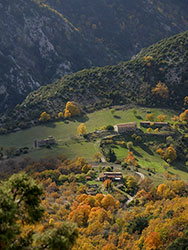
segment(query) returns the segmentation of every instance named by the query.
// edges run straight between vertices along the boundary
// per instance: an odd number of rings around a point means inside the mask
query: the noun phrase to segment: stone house
[[[116,131],[118,133],[123,133],[129,131],[136,130],[137,128],[137,123],[135,122],[129,122],[131,123],[126,123],[118,124],[114,125],[114,131]]]
[[[98,178],[98,181],[104,181],[108,179],[110,179],[112,181],[121,181],[123,180],[123,176],[121,172],[104,172],[100,174]]]
[[[48,138],[47,139],[37,140],[39,139],[34,140],[34,148],[41,147],[49,146],[52,145],[56,144],[55,138],[52,136],[48,136]]]

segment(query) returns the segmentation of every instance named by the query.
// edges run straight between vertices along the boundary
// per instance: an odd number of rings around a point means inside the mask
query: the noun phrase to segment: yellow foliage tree
[[[154,94],[160,96],[162,98],[167,99],[169,96],[169,90],[167,86],[163,83],[159,81],[159,82],[156,86],[156,87],[152,89],[152,94]]]
[[[166,120],[166,116],[161,114],[157,116],[157,121],[162,122],[164,122]]]
[[[73,116],[77,116],[80,115],[81,111],[78,105],[74,102],[72,102],[68,101],[66,104],[64,115],[65,118],[69,118]]]
[[[71,117],[71,112],[70,114],[69,110],[65,110],[64,112],[64,116],[66,119]]]
[[[63,118],[63,112],[59,112],[58,114],[58,118],[61,119]]]
[[[145,130],[149,133],[152,133],[153,131],[153,129],[151,128],[147,128],[147,130]]]
[[[164,150],[162,148],[158,148],[156,151],[156,153],[160,155],[162,158],[164,155]]]
[[[186,110],[182,113],[181,113],[179,117],[180,121],[185,122],[187,122],[188,124],[188,109]]]
[[[50,115],[48,113],[44,112],[42,112],[40,116],[39,121],[44,122],[45,122],[51,119]]]
[[[174,161],[175,160],[177,156],[175,148],[173,146],[169,146],[166,150],[164,155],[164,159],[170,162]]]
[[[77,129],[77,131],[79,135],[83,135],[87,133],[86,129],[86,125],[83,123],[79,125]]]
[[[188,105],[188,97],[187,95],[184,99],[184,106]]]
[[[147,114],[146,116],[146,120],[149,121],[153,121],[154,120],[154,116],[151,112],[151,114]]]

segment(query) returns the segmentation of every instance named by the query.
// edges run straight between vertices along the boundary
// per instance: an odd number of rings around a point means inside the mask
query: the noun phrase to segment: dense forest
[[[24,169],[28,174],[14,174],[9,180],[2,183],[0,190],[1,217],[0,243],[1,249],[67,249],[84,250],[93,249],[114,250],[137,249],[166,249],[170,250],[177,249],[186,249],[188,241],[187,220],[188,198],[187,200],[188,187],[186,183],[169,174],[165,176],[165,183],[154,186],[149,179],[145,179],[138,183],[134,176],[124,176],[123,183],[130,194],[136,192],[135,198],[130,204],[126,205],[127,198],[122,193],[118,191],[116,184],[108,181],[103,183],[103,194],[99,190],[96,195],[87,194],[88,187],[85,176],[89,176],[94,179],[97,171],[82,158],[78,158],[72,161],[62,156],[57,159],[51,159],[38,162],[29,162]],[[17,167],[17,172],[22,167]],[[31,178],[35,178],[35,183]]]

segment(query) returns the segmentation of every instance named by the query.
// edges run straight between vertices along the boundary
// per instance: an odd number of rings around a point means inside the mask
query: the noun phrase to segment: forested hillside
[[[0,39],[0,58],[1,62],[0,77],[0,112],[17,104],[30,92],[45,84],[52,82],[57,79],[61,78],[64,74],[68,74],[86,68],[97,66],[111,65],[128,59],[145,47],[161,39],[180,32],[185,31],[188,27],[187,17],[188,7],[187,2],[183,0],[179,1],[172,0],[164,1],[135,0],[101,1],[69,1],[31,0],[25,1],[21,0],[9,1],[0,0],[0,30],[2,35]]]
[[[187,29],[188,22],[187,17],[188,6],[186,0],[177,1],[173,0],[160,1],[154,0],[105,0],[88,1],[82,0],[77,1],[71,0],[63,0],[59,1],[49,0],[43,0],[55,9],[62,13],[86,36],[100,42],[104,46],[110,49],[109,50],[117,53],[119,60],[126,60],[143,48],[148,46],[166,37],[179,33],[183,30]]]
[[[127,62],[123,62],[115,66],[108,66],[101,68],[95,68],[88,70],[83,70],[69,76],[67,75],[60,80],[46,86],[42,87],[28,95],[24,102],[16,108],[13,112],[9,112],[9,117],[14,119],[14,126],[18,126],[21,121],[30,123],[31,119],[38,121],[41,113],[46,110],[51,116],[51,118],[55,118],[58,112],[64,111],[66,101],[75,101],[79,103],[85,111],[90,111],[112,105],[118,105],[134,103],[138,105],[168,107],[177,109],[183,105],[184,99],[188,92],[188,53],[187,49],[188,43],[188,32],[186,32],[161,41],[144,50],[131,60]],[[3,123],[7,121],[5,116],[0,119]]]

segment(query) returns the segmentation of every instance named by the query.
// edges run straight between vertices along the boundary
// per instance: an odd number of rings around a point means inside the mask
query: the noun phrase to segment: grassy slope
[[[128,122],[135,121],[139,122],[142,119],[138,119],[133,113],[133,109],[123,110],[118,110],[113,114],[109,108],[105,109],[88,114],[85,118],[79,120],[60,122],[49,123],[45,125],[42,125],[28,129],[6,135],[0,136],[0,145],[9,146],[16,146],[14,147],[23,146],[31,146],[33,140],[37,138],[40,139],[45,138],[50,135],[54,136],[57,140],[62,141],[66,141],[71,139],[71,137],[77,136],[77,128],[79,124],[85,122],[87,128],[87,132],[91,132],[103,126],[111,124],[112,125],[123,122]],[[166,110],[147,108],[137,108],[137,115],[145,119],[146,111],[150,111],[156,116],[162,113],[166,115],[169,120],[176,112],[171,110]]]
[[[156,116],[162,113],[166,115],[168,121],[177,112],[165,109],[140,108],[136,108],[138,114],[135,116],[132,109],[125,109],[121,110],[116,110],[113,115],[110,109],[105,109],[88,114],[88,116],[77,121],[56,122],[45,125],[35,127],[6,135],[0,137],[0,145],[7,147],[13,146],[14,147],[21,147],[26,146],[31,147],[34,139],[38,138],[39,139],[45,138],[50,135],[54,136],[58,142],[58,145],[50,149],[43,148],[32,151],[27,155],[35,159],[39,159],[44,157],[55,156],[60,154],[64,154],[71,158],[78,156],[84,156],[89,160],[93,160],[93,155],[99,151],[98,144],[93,142],[88,143],[83,141],[78,142],[77,131],[77,126],[84,121],[87,127],[87,132],[91,132],[105,125],[121,123],[122,122],[141,121],[141,117],[144,120],[147,111],[151,111]],[[155,182],[159,184],[163,177],[161,175],[166,171],[163,167],[165,162],[156,153],[152,154],[142,147],[136,146],[134,148],[136,156],[139,161],[139,164],[144,168],[154,168],[158,173],[158,175],[152,177]],[[178,168],[182,169],[182,171],[170,166],[168,170],[171,172],[179,175],[183,180],[188,180],[188,174],[183,166],[178,165]],[[118,159],[124,159],[127,154],[127,150],[118,146],[115,150]],[[146,175],[146,171],[142,170]]]

